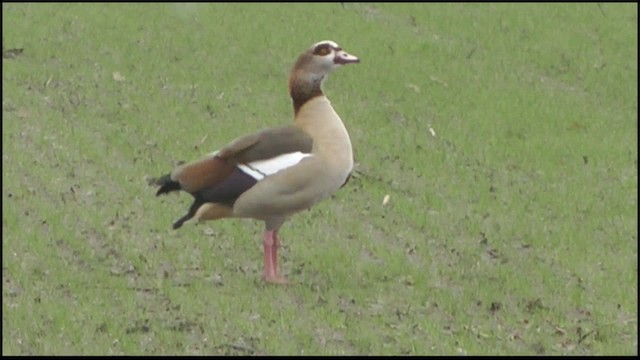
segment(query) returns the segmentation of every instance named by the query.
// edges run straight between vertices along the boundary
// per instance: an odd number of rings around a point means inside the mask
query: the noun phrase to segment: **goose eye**
[[[316,48],[314,52],[315,55],[324,56],[328,55],[331,51],[331,49],[326,45],[321,45]]]

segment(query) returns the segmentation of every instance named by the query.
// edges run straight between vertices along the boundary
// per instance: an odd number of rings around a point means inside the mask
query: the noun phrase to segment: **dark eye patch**
[[[332,49],[331,45],[326,43],[322,44],[320,44],[315,47],[313,53],[315,55],[324,56],[330,53]]]

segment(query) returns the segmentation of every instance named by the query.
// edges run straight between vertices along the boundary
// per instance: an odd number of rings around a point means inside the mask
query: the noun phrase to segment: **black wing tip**
[[[177,221],[172,225],[172,229],[176,230],[180,228],[184,223],[186,220],[181,219]]]
[[[186,214],[175,222],[172,226],[173,230],[180,228],[187,221],[194,217],[196,213],[200,206],[204,203],[199,197],[195,197],[194,201]]]
[[[149,181],[151,185],[161,186],[156,193],[156,196],[174,191],[181,190],[181,186],[180,186],[179,182],[172,180],[170,174],[168,174],[156,179]]]

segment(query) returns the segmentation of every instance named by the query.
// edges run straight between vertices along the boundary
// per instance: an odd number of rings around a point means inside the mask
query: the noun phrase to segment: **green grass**
[[[271,4],[91,5],[3,4],[3,49],[24,48],[23,53],[3,61],[2,146],[3,354],[637,354],[637,119],[637,4]],[[350,131],[358,165],[354,178],[334,198],[292,218],[282,229],[283,269],[293,284],[283,287],[262,284],[261,223],[249,220],[227,220],[170,230],[171,223],[184,213],[190,201],[187,195],[156,198],[146,179],[167,172],[177,161],[195,159],[246,132],[288,123],[292,116],[285,82],[295,57],[312,43],[332,38],[363,62],[334,72],[324,88]]]

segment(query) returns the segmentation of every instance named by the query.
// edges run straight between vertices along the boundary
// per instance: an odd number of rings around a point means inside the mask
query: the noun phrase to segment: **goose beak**
[[[358,57],[351,55],[346,52],[342,50],[341,50],[336,53],[336,54],[334,58],[334,63],[336,64],[345,65],[343,64],[359,63],[360,61]]]

